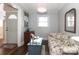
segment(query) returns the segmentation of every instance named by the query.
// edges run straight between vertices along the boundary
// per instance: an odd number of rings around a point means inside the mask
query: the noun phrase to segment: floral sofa
[[[64,52],[69,53],[78,53],[79,49],[79,47],[74,40],[70,39],[70,36],[69,36],[64,33],[49,33],[48,35],[48,39],[49,53],[52,55],[63,55]]]

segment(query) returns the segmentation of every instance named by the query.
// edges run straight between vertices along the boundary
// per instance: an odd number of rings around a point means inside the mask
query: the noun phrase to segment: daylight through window
[[[48,27],[48,17],[44,17],[46,16],[42,17],[39,17],[38,20],[38,26],[41,27]]]

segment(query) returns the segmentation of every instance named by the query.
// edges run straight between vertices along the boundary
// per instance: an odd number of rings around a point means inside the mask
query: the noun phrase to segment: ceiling
[[[36,12],[38,7],[41,7],[39,6],[46,8],[47,10],[47,12],[56,12],[60,10],[62,8],[64,8],[62,7],[66,4],[64,3],[17,3],[18,5],[22,7],[25,11],[30,13],[31,12]]]

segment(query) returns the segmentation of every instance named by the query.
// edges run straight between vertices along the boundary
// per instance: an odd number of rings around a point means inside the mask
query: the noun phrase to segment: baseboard
[[[24,45],[24,41],[22,41],[21,44],[21,46]]]
[[[16,46],[20,47],[24,45],[24,41],[21,42],[21,43]]]

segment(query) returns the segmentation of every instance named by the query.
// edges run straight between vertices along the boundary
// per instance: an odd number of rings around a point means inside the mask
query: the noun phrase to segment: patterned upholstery
[[[69,38],[71,37],[63,33],[51,33],[48,35],[48,39],[49,51],[51,55],[62,55],[62,54],[65,48],[66,49],[66,47],[71,48],[72,48],[73,52],[74,51],[78,51],[79,47],[78,45],[76,45],[75,41]],[[73,50],[74,47],[76,49]],[[68,50],[68,51],[69,51],[70,50]],[[67,50],[66,50],[66,51],[67,51]]]

